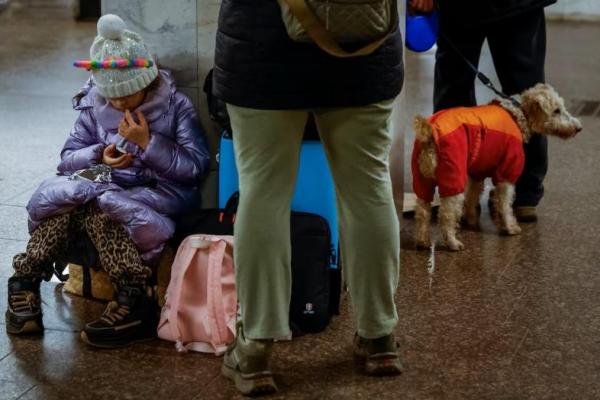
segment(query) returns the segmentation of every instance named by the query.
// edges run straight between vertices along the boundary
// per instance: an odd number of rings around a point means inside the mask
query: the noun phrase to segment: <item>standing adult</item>
[[[517,94],[545,80],[544,70],[546,47],[546,33],[544,7],[556,2],[556,0],[437,0],[440,12],[440,36],[437,47],[435,71],[434,96],[434,111],[459,106],[472,106],[476,104],[474,81],[475,74],[451,45],[453,45],[474,65],[478,65],[483,42],[487,39],[497,75],[500,81],[503,92],[509,95]],[[522,222],[532,222],[537,220],[536,208],[543,196],[544,191],[543,182],[548,168],[547,139],[542,135],[534,135],[528,143],[524,144],[526,160],[524,170],[516,185],[516,196],[514,205],[516,218]],[[412,5],[415,10],[425,12],[431,11],[434,0],[413,0]]]
[[[246,394],[277,390],[269,366],[269,357],[273,339],[290,337],[289,308],[291,289],[290,205],[294,189],[303,131],[310,112],[314,115],[335,183],[345,278],[348,284],[356,321],[355,352],[363,361],[368,374],[400,373],[400,365],[397,347],[393,332],[398,320],[394,299],[399,274],[399,228],[393,200],[388,161],[391,139],[390,120],[394,98],[400,93],[403,82],[402,39],[398,30],[391,34],[382,46],[368,56],[344,59],[331,56],[312,43],[298,43],[289,38],[282,20],[281,8],[276,0],[223,0],[220,13],[214,74],[214,94],[227,103],[232,125],[236,161],[240,180],[240,202],[236,221],[235,240],[236,280],[241,313],[237,339],[225,355],[223,373],[235,380],[237,389]]]

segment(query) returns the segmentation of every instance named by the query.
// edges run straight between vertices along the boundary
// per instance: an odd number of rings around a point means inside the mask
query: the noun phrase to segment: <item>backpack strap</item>
[[[353,52],[349,52],[343,49],[334,39],[330,33],[306,3],[305,0],[283,0],[287,5],[292,13],[298,20],[310,38],[324,51],[333,56],[341,58],[347,58],[365,56],[370,54],[377,50],[398,27],[399,19],[397,7],[397,0],[392,0],[392,18],[388,32],[380,38]]]
[[[209,320],[213,340],[212,344],[218,356],[226,350],[226,344],[229,327],[225,317],[225,311],[222,286],[223,261],[225,256],[227,244],[225,240],[220,239],[216,244],[216,248],[214,252],[209,252],[208,287],[207,293],[208,297],[208,307],[211,314]]]
[[[171,271],[171,280],[168,287],[167,292],[169,308],[165,309],[166,317],[164,321],[167,325],[175,341],[175,345],[178,351],[182,352],[187,351],[181,340],[181,333],[179,329],[177,315],[181,296],[183,281],[185,275],[195,255],[196,251],[189,243],[189,236],[182,243],[177,252],[173,265],[182,265],[183,268]],[[177,261],[182,258],[182,262]],[[158,326],[159,330],[163,326]]]

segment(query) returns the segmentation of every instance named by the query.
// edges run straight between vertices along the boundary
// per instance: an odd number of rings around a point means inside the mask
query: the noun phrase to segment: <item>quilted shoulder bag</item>
[[[384,43],[387,38],[398,26],[398,19],[397,0],[278,0],[282,10],[282,18],[288,34],[292,40],[300,42],[314,42],[323,50],[334,56],[344,58],[364,56],[372,53]],[[352,51],[347,51],[339,45],[343,43],[368,43],[359,49]]]

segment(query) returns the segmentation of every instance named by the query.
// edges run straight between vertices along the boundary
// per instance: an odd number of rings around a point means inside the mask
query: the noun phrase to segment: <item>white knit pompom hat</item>
[[[131,31],[127,30],[124,22],[118,15],[107,14],[100,18],[97,25],[98,33],[90,49],[91,60],[104,60],[112,58],[120,58],[131,59],[144,58],[152,61],[152,67],[134,67],[119,69],[93,69],[92,73],[99,93],[106,98],[116,98],[128,96],[146,88],[158,77],[158,69],[152,57],[141,36]]]

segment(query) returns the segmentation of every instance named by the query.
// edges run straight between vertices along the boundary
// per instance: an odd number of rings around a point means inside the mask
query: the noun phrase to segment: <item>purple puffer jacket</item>
[[[61,152],[61,161],[58,167],[59,174],[44,181],[33,195],[27,206],[30,233],[37,228],[45,218],[71,211],[80,205],[95,199],[99,207],[114,220],[121,223],[134,241],[144,260],[149,263],[155,262],[165,243],[174,233],[174,223],[170,216],[183,212],[200,202],[198,187],[200,180],[209,169],[209,155],[204,134],[190,99],[177,91],[171,73],[161,69],[159,86],[147,94],[145,102],[137,109],[143,113],[149,125],[151,138],[145,151],[117,133],[119,122],[124,114],[114,108],[98,94],[91,79],[73,101],[75,110],[79,110],[80,114]],[[118,144],[134,155],[134,162],[127,169],[112,169],[112,183],[106,184],[77,180],[69,181],[67,177],[75,171],[101,163],[103,149],[113,143]]]

